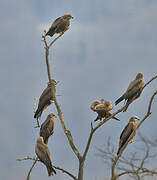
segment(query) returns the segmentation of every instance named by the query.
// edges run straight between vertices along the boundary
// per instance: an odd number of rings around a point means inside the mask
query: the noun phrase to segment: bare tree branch
[[[150,100],[147,112],[143,119],[142,119],[138,125],[137,129],[138,129],[148,116],[151,115],[152,111],[151,113],[151,108],[154,97],[157,95],[157,89],[152,96]]]
[[[26,180],[29,180],[30,179],[30,175],[32,171],[32,170],[37,162],[37,161],[41,161],[36,157],[33,158],[28,156],[27,157],[18,159],[16,160],[19,161],[32,160],[34,161],[27,175]]]
[[[33,163],[30,169],[26,178],[26,180],[29,180],[30,179],[30,175],[32,171],[32,169],[33,169],[35,165],[38,160],[38,158],[36,158]]]
[[[82,160],[84,161],[86,157],[87,153],[89,149],[92,138],[94,131],[92,121],[91,123],[91,129],[90,136],[89,136],[87,144],[84,152]]]
[[[146,83],[142,89],[142,90],[154,80],[157,79],[157,75],[155,76],[150,80]]]
[[[18,159],[16,160],[18,161],[31,160],[35,161],[36,159],[36,157],[33,158],[28,156],[27,157]],[[38,161],[40,161],[39,158]]]
[[[30,174],[33,168],[37,162],[42,162],[36,157],[33,158],[28,156],[23,158],[17,159],[17,161],[21,161],[30,160],[34,161],[28,173],[26,180],[29,180],[30,178]],[[68,175],[75,180],[77,180],[77,178],[71,173],[64,169],[60,167],[56,166],[53,165],[54,168],[61,171],[66,174]]]
[[[49,48],[53,45],[53,43],[61,37],[64,33],[59,33],[61,34],[57,37],[50,43]]]
[[[75,180],[77,180],[77,178],[72,174],[66,170],[57,166],[55,166],[53,165],[54,168],[61,171],[66,174],[68,175]]]

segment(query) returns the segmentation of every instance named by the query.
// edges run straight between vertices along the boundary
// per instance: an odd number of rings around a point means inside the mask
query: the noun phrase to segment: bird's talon
[[[38,125],[33,128],[40,128],[40,125]]]

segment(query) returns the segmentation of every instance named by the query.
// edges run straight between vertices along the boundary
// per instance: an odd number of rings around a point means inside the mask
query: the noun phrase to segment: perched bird
[[[124,112],[126,111],[129,105],[130,104],[136,99],[139,97],[142,91],[142,89],[144,85],[144,78],[142,73],[140,73],[142,72],[138,73],[135,79],[135,80],[132,81],[129,85],[126,91],[115,103],[115,105],[116,105],[121,102],[121,101],[125,99],[126,102],[127,100],[125,107],[123,111]]]
[[[107,118],[112,115],[111,114],[109,111],[113,109],[113,105],[111,101],[105,101],[102,99],[100,100],[94,101],[91,105],[90,107],[92,111],[93,110],[95,113],[96,111],[98,115],[97,118],[93,121],[102,120],[102,118]],[[115,117],[112,118],[119,121],[120,120]]]
[[[44,90],[39,99],[38,107],[34,115],[34,118],[38,118],[36,119],[40,118],[41,115],[44,109],[45,110],[52,102],[53,104],[53,95],[51,89],[51,85],[49,82],[48,85],[46,89]],[[55,86],[55,94],[56,92],[56,84],[57,84],[55,79],[51,79],[51,81]]]
[[[129,122],[125,127],[122,132],[120,136],[119,147],[117,154],[118,155],[121,149],[125,144],[130,137],[131,133],[132,134],[131,138],[129,142],[130,143],[132,143],[134,136],[135,138],[136,132],[136,131],[133,130],[137,130],[136,129],[138,124],[137,121],[138,119],[139,121],[139,118],[135,116],[134,116],[130,118]],[[133,131],[135,132],[133,134]]]
[[[65,14],[65,15],[58,18],[54,21],[46,34],[46,36],[51,36],[51,37],[56,33],[60,33],[62,34],[69,29],[70,23],[70,19],[73,19],[73,16],[70,14]]]
[[[37,142],[35,148],[35,152],[37,156],[42,163],[44,163],[47,168],[48,174],[49,176],[53,176],[54,175],[53,173],[57,174],[56,173],[56,172],[54,168],[53,169],[50,157],[50,152],[48,146],[44,143],[43,138],[44,137],[39,137],[37,140]]]
[[[52,113],[48,115],[46,119],[42,124],[40,128],[40,136],[43,137],[44,143],[47,144],[48,144],[48,140],[51,135],[53,134],[55,125],[55,119],[53,118],[56,118],[56,115]]]

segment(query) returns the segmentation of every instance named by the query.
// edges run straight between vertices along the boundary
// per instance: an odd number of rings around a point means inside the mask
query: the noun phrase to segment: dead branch
[[[145,84],[143,88],[142,89],[142,90],[154,80],[157,79],[157,75],[152,78],[146,83]]]
[[[17,161],[32,160],[35,161],[36,159],[36,157],[33,158],[28,156],[23,158],[17,159]],[[38,161],[40,161],[39,158]]]
[[[26,178],[26,180],[29,180],[30,179],[30,175],[32,171],[32,169],[33,169],[35,165],[38,160],[38,158],[36,158],[33,163],[30,169]]]
[[[72,174],[66,170],[57,166],[52,166],[56,169],[59,170],[68,175],[75,180],[77,180],[77,178]]]
[[[28,156],[23,158],[17,159],[17,161],[21,161],[30,160],[34,161],[28,173],[26,180],[29,180],[30,179],[30,175],[33,168],[37,162],[40,162],[40,160],[36,157],[33,158]],[[75,180],[77,180],[77,179],[73,174],[66,170],[58,166],[55,166],[53,165],[54,168],[61,171],[66,174],[68,175]]]

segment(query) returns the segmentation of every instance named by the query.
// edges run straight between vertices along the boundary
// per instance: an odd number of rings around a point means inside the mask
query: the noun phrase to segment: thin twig
[[[71,173],[64,169],[57,166],[55,166],[53,165],[54,168],[61,171],[66,174],[68,175],[75,180],[77,180],[77,178]]]
[[[91,129],[90,136],[89,136],[87,144],[82,158],[82,161],[85,161],[86,156],[89,149],[92,138],[93,135],[95,131],[93,127],[92,121],[91,123]]]
[[[18,159],[16,160],[18,161],[31,160],[35,161],[36,159],[36,157],[33,158],[28,156],[27,157]],[[39,158],[38,161],[40,161]]]
[[[150,80],[146,83],[142,89],[142,90],[155,79],[157,79],[157,75],[155,76]]]
[[[30,179],[30,175],[32,171],[32,170],[37,162],[37,161],[41,161],[36,157],[33,158],[28,156],[24,158],[17,159],[17,161],[18,161],[22,162],[20,161],[30,160],[34,161],[27,175],[26,180],[29,180]]]
[[[145,120],[147,117],[148,119],[149,114],[150,116],[152,112],[151,113],[151,108],[154,97],[157,95],[157,89],[153,94],[150,100],[147,112],[143,119],[141,120],[137,127],[137,130]]]
[[[26,178],[26,180],[29,180],[30,179],[30,175],[33,168],[38,160],[37,156],[33,163],[30,169]]]
[[[53,40],[49,45],[49,48],[53,45],[55,41],[59,39],[64,33],[60,33],[60,35]]]
[[[46,39],[46,35],[45,34],[41,37],[43,37],[43,41],[45,45],[45,52],[46,62],[48,77],[50,83],[51,81],[51,77],[50,68],[48,56],[49,56],[49,46],[47,44]]]

